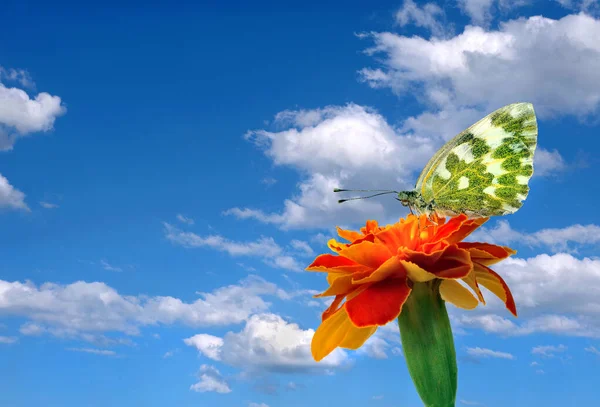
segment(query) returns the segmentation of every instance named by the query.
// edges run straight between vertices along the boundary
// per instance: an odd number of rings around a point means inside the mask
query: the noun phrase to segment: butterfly
[[[397,198],[402,204],[418,214],[445,216],[453,216],[463,213],[471,218],[506,215],[514,213],[521,207],[529,192],[528,184],[533,172],[533,162],[537,141],[538,130],[535,112],[531,103],[514,103],[503,107],[491,113],[456,136],[436,152],[419,175],[415,188],[411,191],[388,191],[370,190],[379,193],[366,197],[343,199],[337,202],[343,202],[354,199],[362,199],[390,193],[398,193]],[[334,192],[353,191],[335,188]]]

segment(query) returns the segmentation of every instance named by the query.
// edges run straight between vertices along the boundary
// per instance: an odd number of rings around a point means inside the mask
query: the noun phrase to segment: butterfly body
[[[440,216],[452,216],[463,213],[470,217],[498,216],[516,212],[522,205],[529,191],[528,182],[533,173],[533,158],[537,142],[537,124],[533,106],[529,103],[515,103],[501,108],[485,117],[449,141],[430,159],[418,178],[414,191],[399,191],[397,199],[404,205],[409,207],[419,213],[430,214],[434,212]]]

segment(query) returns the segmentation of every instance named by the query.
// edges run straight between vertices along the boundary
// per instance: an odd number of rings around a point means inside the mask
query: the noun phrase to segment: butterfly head
[[[400,191],[396,199],[404,206],[411,206],[409,207],[415,206],[416,201],[418,197],[418,193],[415,191]]]

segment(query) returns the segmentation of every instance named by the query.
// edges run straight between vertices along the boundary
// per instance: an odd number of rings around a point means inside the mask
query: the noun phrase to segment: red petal
[[[305,269],[308,271],[319,271],[337,273],[351,273],[359,271],[364,271],[368,268],[345,257],[331,254],[321,254]]]
[[[350,319],[355,326],[359,327],[376,326],[374,325],[382,326],[397,318],[401,311],[402,306],[408,297],[411,291],[405,278],[395,278],[397,279],[386,280],[375,283],[370,286],[351,300],[346,301],[344,305]]]
[[[473,269],[473,264],[471,260],[469,252],[466,250],[458,248],[455,244],[447,247],[439,260],[432,265],[427,267],[426,270],[434,274],[440,278],[446,278],[457,279],[466,277]]]

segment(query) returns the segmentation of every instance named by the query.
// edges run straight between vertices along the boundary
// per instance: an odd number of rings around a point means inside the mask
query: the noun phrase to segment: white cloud
[[[117,352],[110,350],[103,349],[85,348],[67,348],[67,350],[75,352],[88,353],[106,356],[115,356]]]
[[[458,4],[462,11],[469,16],[474,24],[483,25],[489,23],[492,18],[491,10],[495,0],[458,0]]]
[[[219,371],[215,367],[208,365],[202,365],[198,373],[199,380],[200,381],[190,386],[190,390],[198,392],[215,392],[223,394],[230,393],[231,391],[228,383],[223,378]]]
[[[172,242],[187,248],[192,248],[207,247],[226,252],[232,256],[252,256],[261,257],[268,264],[274,267],[286,269],[294,271],[299,271],[303,269],[293,257],[286,254],[282,248],[275,242],[273,238],[262,237],[253,242],[237,242],[229,240],[219,235],[211,235],[203,237],[191,232],[185,232],[167,223],[164,223],[166,238]]]
[[[474,106],[481,111],[490,111],[516,101],[528,101],[533,103],[539,116],[543,118],[558,115],[586,116],[597,111],[600,100],[600,45],[592,40],[600,35],[600,21],[584,14],[566,16],[558,20],[537,16],[512,20],[501,24],[498,30],[486,30],[480,27],[467,26],[461,34],[446,40],[402,36],[388,32],[374,33],[368,35],[376,43],[366,52],[371,55],[383,56],[383,66],[361,70],[365,80],[375,87],[388,87],[398,94],[414,93],[415,87],[422,88],[419,92],[424,102],[439,109],[453,107],[459,109]],[[468,3],[484,6],[490,1],[469,1]]]
[[[538,362],[534,361],[530,363],[531,368],[532,367],[539,366],[540,364]]]
[[[556,0],[560,5],[567,9],[578,11],[583,11],[588,12],[593,11],[597,11],[599,6],[598,0]]]
[[[290,243],[293,248],[299,251],[303,254],[308,255],[313,255],[314,253],[313,249],[310,246],[307,242],[299,240],[292,240]]]
[[[224,213],[244,219],[252,218],[262,222],[280,225],[283,229],[311,227],[324,228],[332,225],[353,223],[357,218],[372,217],[376,216],[381,218],[404,209],[393,198],[356,201],[340,205],[337,200],[343,197],[332,192],[335,187],[365,189],[411,188],[413,179],[413,172],[423,166],[435,151],[436,144],[429,139],[413,135],[403,135],[387,123],[381,115],[371,109],[353,104],[341,107],[335,106],[312,110],[285,111],[276,116],[276,124],[284,130],[276,132],[258,130],[249,132],[245,137],[256,144],[277,165],[289,166],[299,171],[303,178],[299,185],[300,195],[285,200],[282,212],[268,213],[253,208],[232,208]],[[411,150],[411,155],[402,153]]]
[[[116,272],[121,272],[123,271],[122,268],[114,266],[110,264],[105,260],[100,260],[100,264],[103,268],[104,270]]]
[[[35,84],[27,71],[23,69],[5,68],[0,65],[0,81],[10,81],[19,83],[22,86],[26,88],[34,88]]]
[[[0,151],[11,150],[18,138],[36,132],[44,132],[52,130],[56,118],[66,112],[66,108],[61,103],[61,98],[57,96],[53,96],[45,92],[40,92],[32,100],[25,91],[17,88],[9,88],[0,82]]]
[[[580,245],[596,245],[600,243],[600,226],[592,224],[586,225],[573,225],[563,228],[549,228],[530,233],[520,232],[512,229],[508,221],[504,220],[498,220],[494,227],[483,227],[472,234],[468,239],[472,241],[484,241],[507,245],[513,243],[525,244],[534,247],[545,247],[555,252],[562,251],[569,251],[573,250],[573,244]]]
[[[266,295],[275,296],[285,299],[293,297],[297,293],[288,293],[258,277],[252,276],[234,285],[225,286],[208,293],[199,293],[201,298],[191,302],[185,302],[178,298],[167,296],[123,295],[105,284],[98,282],[89,283],[81,281],[66,285],[47,283],[37,286],[30,282],[11,282],[0,280],[0,310],[3,314],[21,317],[29,320],[21,328],[22,334],[31,335],[46,333],[58,336],[69,337],[75,336],[87,340],[94,340],[98,334],[109,332],[120,332],[129,335],[137,335],[141,327],[151,325],[180,323],[191,327],[228,325],[243,322],[252,314],[267,310],[270,304],[261,298]]]
[[[586,347],[584,350],[587,352],[594,354],[598,356],[600,356],[600,350],[593,346],[589,346],[591,347]]]
[[[569,254],[559,253],[554,255],[543,254],[528,259],[510,258],[494,266],[497,272],[504,277],[514,296],[519,314],[519,320],[508,317],[502,303],[488,293],[486,297],[487,305],[467,313],[451,310],[453,319],[458,326],[478,328],[502,335],[526,335],[534,333],[545,333],[581,337],[600,337],[600,299],[596,293],[600,291],[600,259],[583,258],[579,259]]]
[[[250,407],[270,407],[267,404],[263,403],[256,403],[252,402],[247,406]]]
[[[460,402],[461,404],[471,406],[485,406],[481,403],[476,401],[472,401],[461,399]]]
[[[566,351],[567,347],[561,344],[557,346],[547,345],[549,346],[537,346],[533,348],[532,349],[531,353],[535,355],[538,355],[546,357],[552,357],[556,356],[556,353],[562,353]]]
[[[381,400],[385,397],[382,395],[376,395],[371,398],[374,400]]]
[[[492,357],[490,358],[512,359],[516,358],[511,353],[496,351],[485,348],[476,347],[474,348],[467,348],[467,353],[472,356],[481,358],[485,358]]]
[[[18,338],[17,337],[5,336],[0,336],[0,344],[12,344],[17,342],[18,340]]]
[[[177,214],[176,217],[180,222],[189,225],[194,225],[194,219],[185,216],[181,214]]]
[[[545,374],[545,371],[541,369],[537,369],[539,370],[536,370],[536,374]]]
[[[40,206],[41,206],[46,209],[54,209],[59,207],[59,205],[53,203],[42,201],[39,202]]]
[[[28,207],[24,200],[25,200],[25,194],[22,192],[16,189],[9,183],[8,179],[0,174],[0,209],[6,208],[13,209],[18,209],[22,210],[29,211]]]
[[[538,148],[535,153],[534,160],[535,176],[546,176],[562,172],[567,169],[567,165],[563,158],[557,150],[549,151],[542,148]]]
[[[397,11],[395,16],[398,23],[402,27],[411,23],[418,27],[424,28],[430,31],[435,36],[439,37],[444,35],[447,31],[444,25],[438,20],[444,16],[444,12],[439,6],[434,3],[425,3],[421,9],[413,0],[405,0],[401,9]]]
[[[237,333],[229,332],[222,338],[205,334],[200,334],[183,340],[189,346],[193,346],[207,358],[248,371],[303,373],[308,372],[321,371],[340,366],[348,361],[346,353],[339,348],[319,363],[313,360],[310,349],[310,344],[314,333],[312,329],[304,330],[294,323],[289,323],[279,316],[274,314],[257,314],[250,317],[242,331]]]

